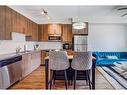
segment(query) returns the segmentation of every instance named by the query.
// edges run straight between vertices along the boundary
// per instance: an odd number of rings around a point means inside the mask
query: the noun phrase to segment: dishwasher
[[[0,61],[0,89],[6,89],[16,82],[20,80],[22,76],[21,61],[22,63],[22,56],[20,55],[21,56],[17,56],[6,59]]]

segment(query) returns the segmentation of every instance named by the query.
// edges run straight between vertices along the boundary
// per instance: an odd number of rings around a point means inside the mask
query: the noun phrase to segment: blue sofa
[[[127,61],[127,52],[93,52],[93,56],[96,57],[96,65],[98,66],[102,66],[107,65],[105,66],[109,65],[113,65],[114,62],[123,61]],[[111,59],[113,58],[107,58],[107,56],[117,56],[116,60],[115,58]]]

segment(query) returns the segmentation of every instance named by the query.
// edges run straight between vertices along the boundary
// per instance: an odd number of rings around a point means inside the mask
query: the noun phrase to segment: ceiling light
[[[43,16],[45,14],[43,10],[41,13]]]
[[[80,12],[80,7],[77,7],[77,15],[78,15],[76,19],[76,23],[75,21],[72,26],[73,26],[74,29],[82,29],[86,28],[86,23],[85,23],[81,21]]]
[[[76,29],[82,29],[86,28],[86,24],[82,22],[77,22],[73,23],[73,28]]]
[[[48,17],[48,12],[43,9],[42,10],[41,14],[43,15],[48,19],[50,19],[49,15]]]
[[[49,15],[47,18],[48,19],[50,19]]]

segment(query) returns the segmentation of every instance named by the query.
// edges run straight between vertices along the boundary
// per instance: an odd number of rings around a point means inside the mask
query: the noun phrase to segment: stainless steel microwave
[[[51,41],[61,41],[61,36],[57,36],[51,35],[49,37],[48,35],[48,40]]]

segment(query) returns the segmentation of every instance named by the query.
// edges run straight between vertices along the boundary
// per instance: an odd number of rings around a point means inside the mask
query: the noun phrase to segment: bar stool
[[[89,89],[91,89],[90,75],[90,70],[92,66],[92,53],[90,52],[76,52],[73,58],[71,65],[72,69],[74,69],[74,90],[76,87],[75,88],[76,85],[77,71],[85,71],[86,72],[86,76],[87,80],[89,83]]]
[[[67,80],[67,74],[66,70],[68,69],[70,64],[68,58],[67,57],[67,53],[64,51],[50,51],[49,54],[49,61],[50,75],[51,75],[50,78],[50,90],[52,85],[52,80],[54,80],[55,74],[57,71],[64,71],[65,84],[66,90],[67,88],[67,82],[68,78]]]

